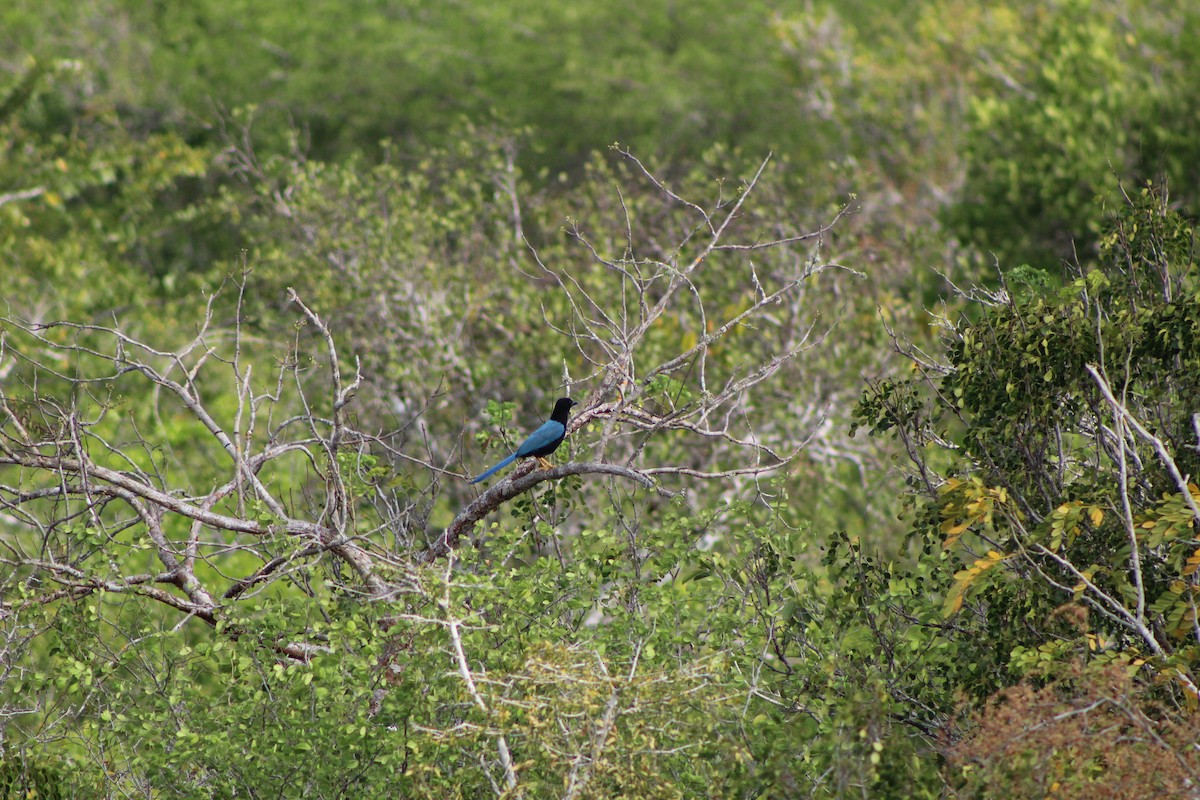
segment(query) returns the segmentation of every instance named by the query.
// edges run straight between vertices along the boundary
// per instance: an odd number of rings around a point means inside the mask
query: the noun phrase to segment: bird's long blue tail
[[[511,463],[517,458],[515,452],[485,472],[470,480],[468,484],[474,484],[484,480]]]

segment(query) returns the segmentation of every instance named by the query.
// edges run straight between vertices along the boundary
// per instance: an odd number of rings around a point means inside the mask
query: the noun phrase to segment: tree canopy
[[[16,0],[0,12],[0,567],[0,799],[36,797],[1189,797],[1200,777],[1200,623],[1195,606],[1200,577],[1200,285],[1194,224],[1200,202],[1200,11],[1157,0],[788,4],[471,2],[153,3]],[[465,481],[509,453],[563,395],[580,401],[551,467],[524,461],[475,488]]]

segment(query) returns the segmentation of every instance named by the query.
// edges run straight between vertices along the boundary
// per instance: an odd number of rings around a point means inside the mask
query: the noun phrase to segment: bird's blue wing
[[[565,436],[565,426],[557,421],[549,420],[531,434],[519,447],[516,452],[517,457],[526,457],[541,448],[549,445]]]
[[[475,484],[489,477],[512,462],[517,458],[517,453],[509,456],[485,472],[470,480],[468,484]]]
[[[469,484],[474,484],[486,479],[514,461],[518,457],[526,457],[540,449],[560,440],[565,434],[565,426],[557,421],[549,420],[532,433],[518,448],[515,453],[506,458],[485,472],[470,480]]]

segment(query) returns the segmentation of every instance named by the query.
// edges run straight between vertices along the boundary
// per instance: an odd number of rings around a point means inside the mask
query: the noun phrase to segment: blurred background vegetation
[[[587,652],[627,664],[635,628],[671,689],[630,685],[641,703],[583,796],[1113,796],[1175,791],[1105,767],[1129,756],[1103,725],[1080,725],[1053,742],[1075,758],[1045,761],[1046,740],[1002,745],[1013,722],[984,703],[996,692],[1048,720],[1062,712],[1047,697],[1106,698],[1132,729],[1152,719],[1167,732],[1135,757],[1178,767],[1196,704],[1170,680],[1200,662],[1186,624],[1193,534],[1144,543],[1174,646],[1157,656],[1101,620],[1068,625],[1057,610],[1081,598],[986,553],[1009,554],[1065,501],[1116,524],[1117,483],[1104,471],[1044,487],[1055,431],[1020,427],[1092,403],[1085,365],[1098,350],[1076,340],[1096,301],[1134,310],[1095,335],[1148,359],[1130,381],[1181,459],[1186,455],[1197,360],[1194,221],[1200,202],[1200,5],[1159,0],[744,2],[322,0],[300,4],[266,0],[9,0],[0,7],[0,268],[7,315],[27,320],[112,324],[167,349],[189,341],[211,293],[218,320],[242,319],[248,357],[268,360],[297,335],[284,293],[290,286],[329,323],[343,351],[364,359],[359,425],[403,432],[398,442],[471,473],[494,455],[475,444],[489,399],[517,402],[522,428],[558,396],[568,345],[544,323],[571,312],[529,256],[604,287],[589,255],[565,230],[582,229],[600,249],[621,250],[630,211],[638,252],[664,257],[687,226],[611,144],[630,150],[682,197],[712,199],[744,182],[773,153],[743,225],[771,237],[818,229],[845,207],[852,212],[825,237],[821,257],[867,275],[832,274],[805,290],[803,315],[826,335],[753,400],[766,440],[810,444],[773,484],[769,509],[742,486],[695,486],[688,507],[645,507],[640,548],[625,548],[615,532],[643,497],[568,495],[590,515],[562,526],[574,549],[551,563],[520,534],[539,520],[520,507],[492,533],[525,560],[495,575],[485,554],[463,556],[489,582],[461,600],[466,615],[494,609],[474,646],[494,654],[490,673],[521,675],[510,729],[523,731],[529,797],[563,794],[566,779],[547,720],[595,713],[603,699],[561,689],[602,680]],[[42,796],[127,796],[263,796],[282,780],[306,787],[284,796],[479,796],[493,791],[476,756],[483,730],[431,735],[456,688],[430,631],[411,626],[407,672],[392,710],[357,727],[386,644],[337,628],[355,657],[320,665],[326,727],[306,717],[311,685],[218,647],[180,658],[178,642],[211,643],[213,633],[96,600],[90,608],[44,613],[22,655],[41,682],[7,682],[0,728],[0,798],[36,783]],[[145,413],[142,432],[163,441],[190,484],[208,481],[195,426]],[[166,636],[104,672],[105,613]],[[1122,572],[1118,527],[1077,555],[1091,576]],[[655,457],[700,469],[729,469],[737,454],[664,444]],[[752,292],[743,273],[715,269],[701,288],[736,309]],[[512,605],[544,596],[580,613],[510,628]],[[229,718],[194,717],[174,747],[155,745],[154,729],[219,699]],[[1146,477],[1141,506],[1152,529],[1177,487],[1159,472]],[[245,610],[265,630],[307,625],[302,596],[291,607]],[[583,608],[641,585],[641,603],[613,602],[611,626],[580,627]],[[308,749],[356,752],[282,779],[289,758]],[[470,496],[465,486],[446,486],[426,515],[443,525]],[[107,678],[105,693],[61,679],[65,662]],[[757,340],[747,335],[713,356],[734,370]],[[660,342],[695,336],[695,319],[664,319]],[[946,532],[978,523],[990,532],[964,552]],[[681,568],[693,578],[677,594],[645,577]],[[1029,502],[1004,522],[997,486]],[[1160,284],[1141,285],[1132,264],[1160,264]],[[423,493],[417,473],[392,463],[392,480]],[[762,255],[763,274],[787,274],[788,258]],[[1107,637],[1113,658],[1095,659],[1086,637]],[[715,528],[724,544],[700,552],[695,537]],[[342,609],[375,627],[382,610]],[[84,697],[64,720],[46,709]],[[225,741],[259,729],[253,748]],[[912,347],[947,369],[928,373]],[[240,311],[230,279],[247,281]],[[1039,447],[1004,449],[1028,434]],[[135,419],[144,399],[123,398]],[[1003,332],[1041,325],[1025,339]],[[995,565],[997,589],[980,591]],[[6,518],[0,536],[21,535]]]

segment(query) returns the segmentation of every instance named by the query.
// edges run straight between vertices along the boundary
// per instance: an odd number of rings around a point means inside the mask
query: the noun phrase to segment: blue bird
[[[550,419],[537,429],[519,446],[515,452],[485,472],[470,480],[471,485],[486,479],[518,458],[537,457],[540,461],[553,453],[564,439],[570,410],[577,403],[569,398],[560,398],[556,403]]]

